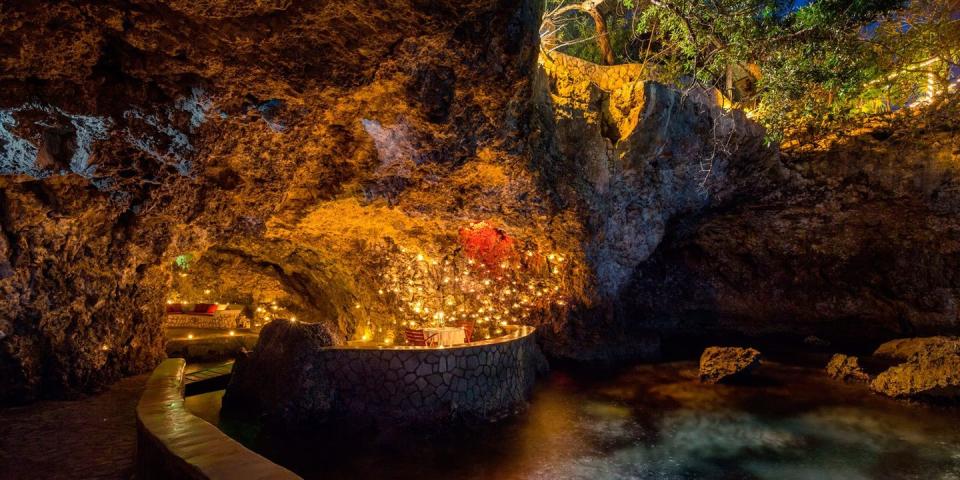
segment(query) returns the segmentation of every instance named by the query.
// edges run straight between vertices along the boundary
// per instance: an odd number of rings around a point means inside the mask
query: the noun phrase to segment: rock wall
[[[789,147],[782,156],[786,174],[776,181],[759,177],[736,204],[675,223],[657,254],[636,271],[627,297],[637,321],[669,334],[737,332],[750,335],[786,335],[799,339],[811,334],[832,342],[871,347],[889,338],[955,332],[959,330],[960,279],[955,275],[960,264],[960,225],[957,221],[960,144],[957,98],[940,105],[875,119],[818,144]]]
[[[305,428],[330,419],[348,419],[352,425],[376,424],[385,427],[423,423],[432,424],[452,419],[494,420],[524,407],[532,391],[538,371],[545,369],[545,361],[535,341],[534,329],[528,327],[502,338],[468,345],[438,349],[399,347],[388,348],[332,347],[313,341],[291,340],[313,338],[309,331],[324,328],[318,325],[275,321],[264,329],[256,349],[236,365],[223,402],[228,408],[251,407],[267,416],[270,422],[289,428]],[[281,378],[274,388],[264,388],[265,377]]]
[[[174,257],[190,252],[197,260],[190,274],[197,284],[227,286],[246,295],[266,291],[303,320],[328,323],[346,338],[366,323],[393,313],[378,298],[377,244],[391,244],[432,256],[456,244],[458,230],[476,221],[491,221],[513,237],[567,258],[562,306],[547,308],[535,320],[550,355],[580,358],[655,354],[656,336],[624,336],[634,326],[615,310],[623,283],[659,243],[668,219],[701,209],[725,185],[727,152],[717,152],[717,132],[735,145],[758,133],[706,103],[653,84],[636,84],[636,67],[594,68],[572,59],[561,60],[572,72],[547,76],[537,67],[539,4],[531,1],[349,2],[187,2],[179,0],[43,2],[15,0],[0,6],[0,49],[6,52],[0,76],[0,192],[3,220],[0,242],[0,402],[94,391],[117,376],[146,370],[164,356],[160,324]]]
[[[47,2],[11,0],[0,5],[0,266],[0,403],[94,391],[121,375],[143,371],[163,357],[161,322],[174,257],[189,252],[199,260],[190,275],[200,282],[249,291],[268,291],[301,319],[327,324],[342,339],[391,312],[378,297],[377,245],[388,244],[433,256],[456,244],[459,228],[489,220],[513,237],[565,256],[563,300],[532,319],[547,354],[578,360],[655,356],[661,334],[727,329],[749,333],[794,332],[835,338],[956,329],[955,117],[895,125],[855,135],[852,143],[790,153],[782,160],[763,144],[762,131],[740,113],[720,110],[712,93],[637,81],[636,67],[595,67],[570,59],[537,63],[539,2],[486,1],[188,1],[176,0]]]
[[[655,357],[658,353],[657,324],[637,322],[632,313],[621,308],[630,301],[626,292],[635,270],[659,249],[672,221],[726,205],[753,171],[775,172],[778,166],[776,152],[763,144],[763,129],[737,111],[723,111],[712,92],[695,89],[681,91],[640,77],[621,66],[605,67],[594,65],[584,71],[583,61],[558,54],[542,55],[535,83],[535,126],[531,140],[541,156],[535,159],[560,204],[576,212],[584,230],[579,232],[588,268],[589,297],[573,315],[541,327],[549,353],[586,360],[631,357]]]
[[[549,74],[553,76],[562,75],[574,81],[589,81],[601,90],[607,92],[612,92],[636,83],[642,83],[652,78],[653,73],[644,69],[642,64],[600,65],[557,51],[552,52],[541,52],[537,60]]]
[[[40,2],[16,0],[0,4],[0,216],[0,403],[94,391],[120,375],[147,370],[163,357],[161,319],[173,258],[187,252],[244,267],[219,276],[261,278],[286,294],[305,318],[328,322],[347,335],[370,313],[352,306],[377,297],[367,245],[384,239],[426,251],[452,239],[464,224],[494,217],[521,236],[538,236],[543,243],[575,244],[554,224],[563,216],[544,200],[523,148],[521,131],[536,47],[537,12],[533,2],[472,1],[302,2],[148,0],[134,3],[119,1]]]

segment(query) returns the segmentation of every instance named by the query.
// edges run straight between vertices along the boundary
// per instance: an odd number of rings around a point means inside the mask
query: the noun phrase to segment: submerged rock
[[[876,356],[885,358],[903,360],[904,362],[881,373],[870,385],[874,391],[894,398],[953,402],[960,401],[960,339],[953,337],[927,337],[929,338],[900,339],[885,343],[875,352]]]
[[[700,381],[706,383],[718,383],[738,378],[749,374],[760,364],[761,354],[757,349],[733,347],[709,347],[703,353],[700,359],[700,368],[699,373]]]
[[[834,379],[854,383],[865,383],[870,381],[869,375],[861,368],[857,357],[840,354],[834,354],[826,367],[827,374]]]

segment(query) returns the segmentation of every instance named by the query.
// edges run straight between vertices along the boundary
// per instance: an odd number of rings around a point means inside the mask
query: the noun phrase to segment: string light
[[[380,322],[375,332],[358,329],[358,337],[363,341],[371,341],[378,337],[383,344],[389,337],[393,343],[401,328],[418,328],[470,322],[482,330],[474,333],[474,338],[487,338],[492,335],[500,335],[513,324],[530,318],[539,312],[565,307],[568,303],[560,299],[568,290],[567,280],[572,272],[572,265],[564,265],[565,257],[555,252],[541,252],[536,248],[528,248],[492,263],[468,255],[461,249],[431,259],[423,253],[413,253],[400,247],[388,248],[377,252],[380,270],[375,276],[380,284],[375,286],[379,298],[393,315],[373,316]]]

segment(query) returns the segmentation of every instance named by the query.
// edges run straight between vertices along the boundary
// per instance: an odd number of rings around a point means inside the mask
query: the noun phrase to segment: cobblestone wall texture
[[[323,352],[327,359],[323,368],[337,394],[333,403],[334,410],[355,417],[378,415],[412,421],[440,419],[452,416],[464,416],[492,419],[508,414],[526,403],[534,385],[539,354],[532,333],[506,341],[469,347],[428,350],[417,349],[403,350],[332,349]]]
[[[272,334],[266,329],[262,332],[258,346],[248,358],[239,360],[224,401],[225,406],[241,405],[254,406],[265,413],[269,421],[290,426],[301,426],[332,418],[348,418],[351,422],[391,425],[439,422],[454,418],[492,420],[508,415],[525,406],[534,385],[538,370],[545,367],[545,361],[535,341],[533,328],[526,327],[508,337],[464,346],[436,349],[402,347],[388,348],[319,348],[304,358],[295,341],[285,345],[287,352],[281,357],[270,355],[272,338],[279,340],[290,334]],[[261,381],[265,375],[285,379],[275,385]],[[291,325],[283,328],[295,329],[304,327]]]

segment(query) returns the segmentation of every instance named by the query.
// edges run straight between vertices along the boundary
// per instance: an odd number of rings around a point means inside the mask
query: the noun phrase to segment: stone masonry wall
[[[323,374],[329,378],[336,393],[332,407],[334,412],[352,417],[373,417],[377,416],[414,422],[438,420],[450,417],[474,417],[492,419],[508,414],[526,403],[534,385],[540,355],[530,328],[511,339],[475,346],[438,349],[332,349],[324,351]]]
[[[289,340],[289,332],[273,333],[265,329],[255,351],[247,358],[238,362],[224,401],[225,407],[230,408],[239,404],[260,409],[271,423],[300,427],[333,418],[347,418],[353,424],[403,425],[437,422],[454,418],[492,420],[507,415],[524,406],[532,391],[538,370],[546,363],[534,339],[533,327],[525,327],[514,334],[489,341],[443,349],[408,347],[379,348],[353,347],[328,347],[306,352],[295,346],[282,357],[271,357],[272,340]],[[257,379],[268,373],[272,377],[286,378],[276,392],[258,385]],[[288,329],[303,328],[290,325]]]

